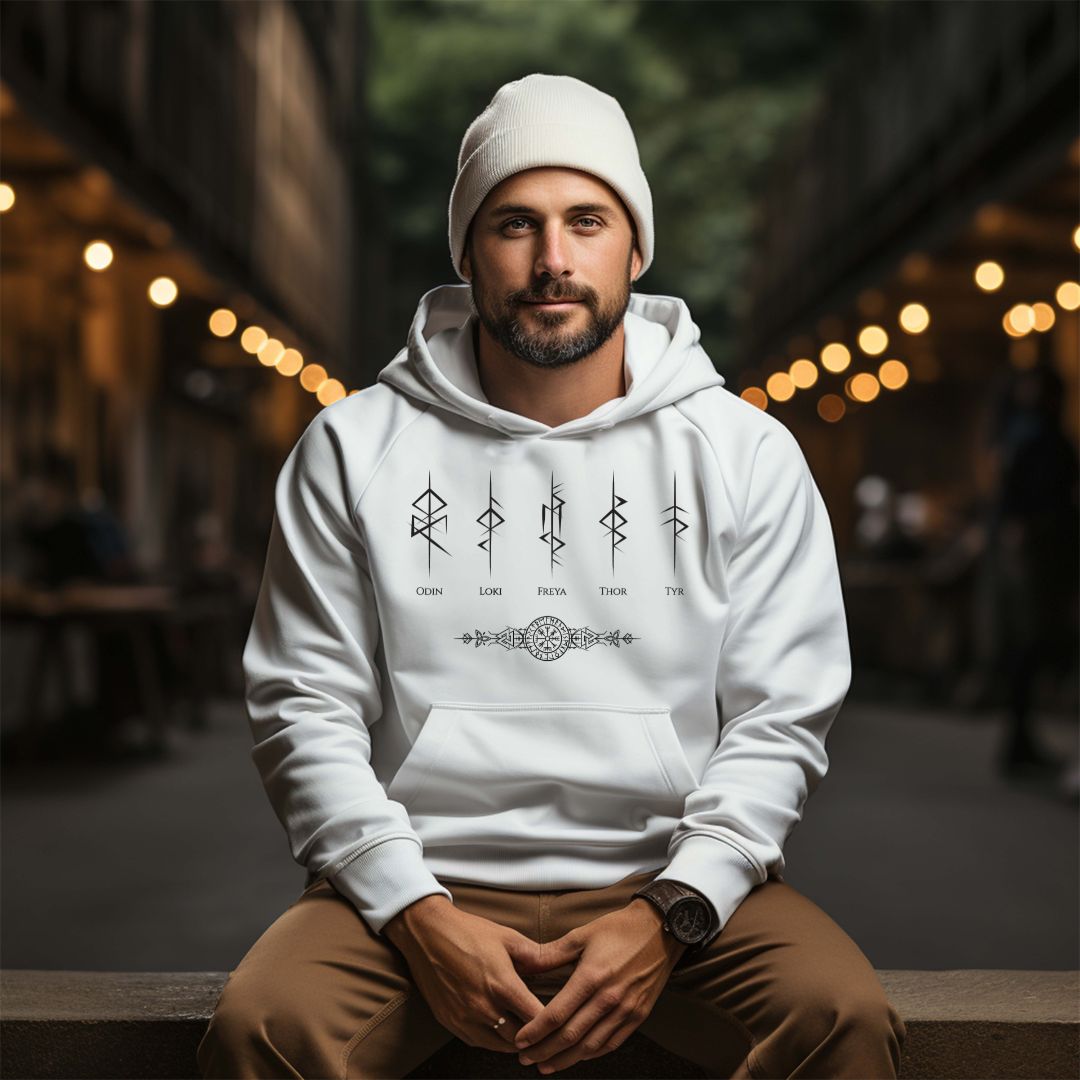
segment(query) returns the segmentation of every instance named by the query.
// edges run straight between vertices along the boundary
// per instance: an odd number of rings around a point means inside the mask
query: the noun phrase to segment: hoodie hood
[[[588,414],[554,427],[493,405],[483,393],[478,374],[472,332],[471,284],[439,285],[422,296],[410,328],[407,344],[381,372],[377,379],[420,401],[446,409],[511,436],[565,437],[609,428],[624,420],[658,409],[701,389],[726,382],[699,343],[700,332],[682,298],[632,293],[624,320],[625,334],[624,366],[627,394],[606,402]]]

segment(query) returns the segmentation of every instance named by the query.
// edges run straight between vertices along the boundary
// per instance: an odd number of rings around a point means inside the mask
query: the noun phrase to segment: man
[[[310,883],[301,898],[266,931],[230,976],[198,1053],[203,1076],[405,1076],[451,1038],[517,1056],[544,1074],[608,1053],[639,1028],[716,1076],[896,1076],[905,1031],[864,954],[825,913],[781,880],[782,847],[828,764],[823,741],[850,684],[850,657],[834,545],[826,509],[796,441],[784,425],[724,389],[681,299],[631,293],[654,256],[651,199],[630,125],[615,99],[574,78],[534,74],[503,86],[465,134],[449,210],[451,257],[464,285],[439,286],[422,297],[407,343],[371,387],[320,412],[282,468],[262,590],[244,658],[256,766]]]

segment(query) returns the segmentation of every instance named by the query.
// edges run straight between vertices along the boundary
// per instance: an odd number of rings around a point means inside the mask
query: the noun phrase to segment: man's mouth
[[[553,307],[569,306],[581,302],[580,300],[572,299],[559,299],[555,300],[527,300],[523,302],[534,306]]]

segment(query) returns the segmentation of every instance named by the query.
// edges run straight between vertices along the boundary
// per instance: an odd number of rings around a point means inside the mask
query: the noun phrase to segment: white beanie
[[[639,249],[643,260],[642,275],[652,262],[654,246],[652,196],[640,162],[634,133],[617,99],[572,76],[534,73],[501,86],[483,112],[471,123],[464,136],[458,157],[458,172],[449,203],[449,239],[453,266],[463,281],[461,262],[469,224],[490,190],[509,176],[529,168],[553,166],[572,168],[591,173],[609,184],[623,201],[636,224]]]

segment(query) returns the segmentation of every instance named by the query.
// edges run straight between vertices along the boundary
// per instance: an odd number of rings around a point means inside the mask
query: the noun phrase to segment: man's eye
[[[519,216],[518,218],[510,219],[505,222],[504,228],[511,227],[515,227],[517,223],[529,224],[531,220]],[[576,223],[589,222],[595,225],[599,225],[603,224],[597,218],[590,216],[584,216],[578,219]]]

